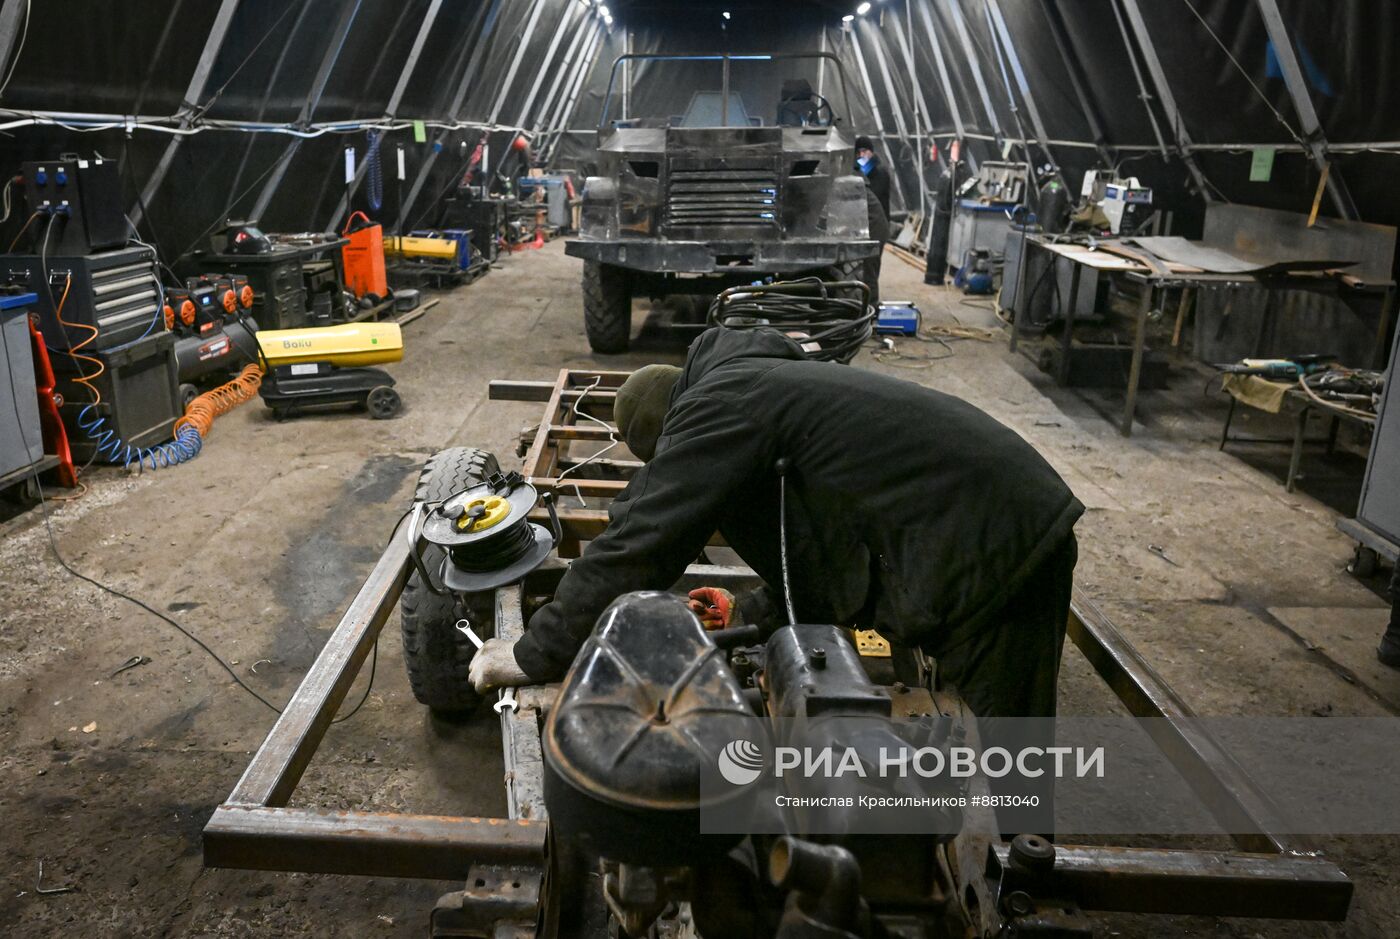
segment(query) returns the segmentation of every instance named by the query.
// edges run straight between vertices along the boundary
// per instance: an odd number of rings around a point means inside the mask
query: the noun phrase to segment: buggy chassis
[[[204,828],[204,861],[210,867],[449,880],[465,884],[465,889],[445,895],[432,915],[434,936],[605,936],[607,927],[571,911],[567,928],[560,925],[557,898],[549,898],[548,823],[542,789],[541,727],[557,690],[550,685],[518,689],[519,710],[500,714],[509,817],[492,818],[361,812],[288,807],[295,788],[399,598],[412,566],[402,523],[235,788]],[[1354,885],[1342,871],[1301,838],[1279,834],[1277,812],[1236,762],[1195,720],[1191,710],[1087,597],[1074,592],[1068,634],[1132,715],[1149,718],[1155,742],[1233,841],[1234,851],[1055,845],[1053,868],[1041,874],[1036,895],[1058,898],[1055,905],[1019,922],[1015,934],[1083,935],[1080,911],[1258,917],[1340,921],[1346,917]],[[593,441],[589,453],[611,438],[602,425],[577,420],[579,410],[608,421],[617,388],[628,373],[564,369],[555,382],[492,381],[490,399],[546,402],[544,418],[527,436],[523,473],[538,489],[557,493],[563,533],[558,555],[571,558],[608,524],[604,507],[640,464],[610,459],[583,460],[570,455],[574,441]],[[1017,873],[1010,849],[986,818],[969,822],[954,842],[956,898],[978,901],[979,935],[997,935],[1006,906],[1002,892]],[[496,590],[495,635],[514,639],[524,631],[524,598],[551,595],[567,562],[551,561],[518,584]],[[757,582],[746,568],[696,564],[678,586],[719,585],[734,590]],[[945,713],[955,705],[913,688]]]

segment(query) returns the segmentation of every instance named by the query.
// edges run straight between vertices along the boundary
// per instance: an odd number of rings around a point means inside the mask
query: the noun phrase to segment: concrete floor
[[[29,511],[0,525],[0,907],[7,935],[423,935],[433,899],[454,885],[203,870],[199,832],[271,725],[273,715],[166,624],[67,575],[54,560],[41,514]],[[462,443],[494,449],[508,465],[519,429],[537,417],[538,405],[487,403],[489,378],[552,379],[561,366],[631,367],[655,360],[680,362],[684,347],[649,332],[633,353],[601,361],[586,354],[576,265],[557,244],[508,259],[481,282],[453,293],[406,330],[407,357],[393,370],[408,407],[396,421],[375,422],[354,414],[310,416],[279,424],[257,403],[220,419],[197,462],[144,476],[95,469],[83,499],[50,506],[53,534],[70,564],[166,610],[225,657],[244,680],[277,703],[288,698],[406,506],[419,465],[436,448]],[[1114,403],[1060,390],[998,343],[957,342],[953,356],[931,364],[858,357],[856,366],[886,371],[966,397],[1036,442],[1090,509],[1081,523],[1079,581],[1198,712],[1215,715],[1394,715],[1400,707],[1400,674],[1377,665],[1372,650],[1386,618],[1382,600],[1344,571],[1352,546],[1333,530],[1334,512],[1308,495],[1285,493],[1278,477],[1214,449],[1223,407],[1199,394],[1205,378],[1185,370],[1170,393],[1148,395],[1137,436],[1125,441],[1102,416]],[[495,717],[448,725],[432,721],[412,699],[402,670],[396,619],[385,630],[373,692],[355,719],[332,728],[294,804],[461,814],[503,812]],[[1185,919],[1168,922],[1111,921],[1122,936],[1400,936],[1400,838],[1328,838],[1323,845],[1358,884],[1351,919],[1341,926]],[[922,283],[920,273],[891,257],[885,262],[884,296],[916,298],[933,322],[985,322],[987,312]],[[1111,713],[1116,705],[1077,652],[1069,651],[1062,681],[1063,708],[1070,713]],[[35,894],[39,861],[46,886],[73,885],[68,894]],[[152,662],[112,677],[113,669],[137,654]],[[1161,545],[1174,564],[1147,550]],[[945,351],[915,344],[915,355]]]

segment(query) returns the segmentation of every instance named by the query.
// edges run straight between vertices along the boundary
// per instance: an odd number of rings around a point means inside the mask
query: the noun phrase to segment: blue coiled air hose
[[[180,426],[172,441],[149,448],[135,447],[128,444],[111,428],[104,429],[107,418],[94,412],[94,405],[88,404],[77,415],[77,424],[96,445],[96,453],[110,463],[121,463],[125,470],[135,463],[143,472],[147,468],[154,470],[187,462],[199,454],[202,448],[202,437],[197,428],[187,424]]]

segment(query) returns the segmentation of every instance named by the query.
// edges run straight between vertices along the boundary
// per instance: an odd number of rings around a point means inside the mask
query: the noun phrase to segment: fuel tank
[[[255,334],[268,367],[320,362],[342,366],[366,366],[400,361],[404,355],[401,328],[397,323],[351,323],[331,326],[278,330],[260,330]]]

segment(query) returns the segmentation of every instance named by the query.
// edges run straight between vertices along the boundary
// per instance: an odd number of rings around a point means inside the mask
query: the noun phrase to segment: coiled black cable
[[[710,305],[709,323],[728,329],[774,328],[801,339],[811,359],[849,363],[872,333],[876,314],[867,285],[858,281],[827,282],[815,277],[763,285],[734,287],[720,293]]]
[[[480,573],[501,570],[524,558],[535,544],[534,533],[528,521],[522,519],[504,531],[491,537],[465,544],[452,546],[449,550],[454,564],[461,570],[472,573]]]

